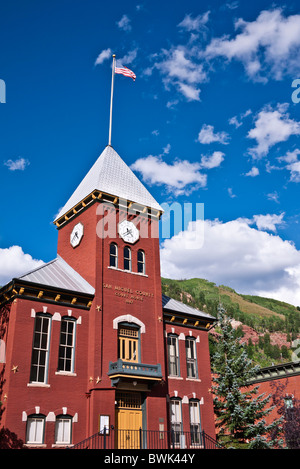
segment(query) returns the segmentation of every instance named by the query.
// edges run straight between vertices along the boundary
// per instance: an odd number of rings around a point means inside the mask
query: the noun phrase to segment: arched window
[[[125,246],[124,249],[124,270],[131,271],[131,249],[127,246]]]
[[[110,266],[113,267],[117,268],[118,266],[118,247],[115,243],[111,243],[110,246]]]
[[[135,325],[129,325],[120,323],[118,331],[118,358],[125,361],[132,362],[139,362],[139,327]]]
[[[137,272],[140,273],[145,274],[145,254],[143,250],[138,250],[137,257]]]
[[[29,444],[42,444],[44,443],[45,421],[45,416],[41,414],[36,414],[28,416],[27,422],[26,433],[26,443]]]

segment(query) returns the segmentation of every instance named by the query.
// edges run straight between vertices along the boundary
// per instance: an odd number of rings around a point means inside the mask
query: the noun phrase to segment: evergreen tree
[[[238,340],[223,307],[219,304],[218,313],[218,325],[221,330],[220,336],[212,359],[213,383],[212,390],[214,394],[214,406],[217,419],[217,426],[220,430],[219,435],[228,435],[232,443],[248,443],[248,449],[269,448],[280,445],[278,438],[270,439],[271,432],[280,425],[278,420],[269,425],[266,424],[265,418],[271,411],[273,407],[267,405],[271,397],[263,394],[257,396],[259,386],[248,385],[249,381],[254,378],[259,367],[253,365],[247,354],[246,349]]]

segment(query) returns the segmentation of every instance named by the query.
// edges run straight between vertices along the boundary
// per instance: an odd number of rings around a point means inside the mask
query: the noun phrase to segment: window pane
[[[61,329],[59,350],[58,371],[73,371],[73,366],[75,334],[75,324],[76,324],[74,320],[70,318],[62,318],[61,325]]]
[[[187,338],[185,343],[186,347],[186,351],[187,369],[187,376],[190,378],[196,378],[197,376],[196,358],[196,354],[195,339],[191,338]]]
[[[33,365],[31,367],[30,379],[31,383],[33,381],[37,381],[37,366]]]
[[[49,334],[50,324],[50,318],[41,314],[37,314],[35,321],[35,327],[33,339],[33,347],[32,352],[31,367],[30,380],[33,381],[44,382],[46,375],[46,369],[48,353]]]
[[[139,338],[138,329],[134,328],[120,326],[118,333],[118,358],[119,358],[125,361],[137,362],[139,361],[138,350],[138,342]]]
[[[26,439],[27,443],[34,443],[39,444],[43,443],[44,420],[44,418],[29,418],[27,422],[27,435]]]
[[[56,422],[56,443],[59,444],[67,444],[71,443],[71,422],[72,422],[71,418],[58,418]]]
[[[200,411],[199,402],[190,402],[190,422],[191,440],[192,444],[197,444],[201,443],[201,437],[200,433],[201,429],[200,415]]]
[[[130,270],[131,272],[131,252],[130,248],[126,247],[124,249],[124,270]]]
[[[117,267],[117,245],[113,243],[111,244],[110,245],[110,266],[113,267]]]
[[[44,382],[45,373],[45,369],[41,366],[37,368],[37,381],[40,382]]]
[[[138,260],[139,262],[143,262],[144,260],[144,252],[140,250],[138,252]]]
[[[138,251],[137,260],[138,260],[137,265],[138,273],[145,273],[145,255],[143,251],[141,250]]]
[[[173,375],[178,376],[179,374],[179,361],[178,352],[177,341],[177,337],[169,336],[168,337],[167,341],[168,345],[168,349],[169,367],[169,374],[175,376]]]

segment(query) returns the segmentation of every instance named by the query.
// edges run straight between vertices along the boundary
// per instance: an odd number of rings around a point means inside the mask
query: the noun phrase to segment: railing
[[[161,368],[160,364],[154,365],[139,363],[122,361],[124,360],[119,359],[115,362],[109,362],[109,369],[108,376],[119,374],[124,374],[124,375],[128,374],[138,376],[150,377],[155,378],[162,378]]]
[[[152,431],[150,430],[120,430],[112,428],[107,430],[105,427],[103,433],[97,433],[79,443],[72,446],[71,449],[151,449],[155,450],[172,449],[220,449],[223,447],[217,441],[212,438],[203,431],[197,432]]]

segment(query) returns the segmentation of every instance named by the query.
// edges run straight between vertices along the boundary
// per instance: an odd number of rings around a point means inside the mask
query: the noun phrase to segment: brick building
[[[108,145],[66,203],[55,220],[58,233],[57,257],[52,261],[11,281],[0,289],[0,316],[1,425],[13,432],[29,447],[65,447],[79,442],[103,430],[115,433],[115,446],[119,448],[140,447],[133,439],[131,431],[140,430],[160,432],[161,439],[165,432],[172,430],[178,440],[183,432],[193,432],[192,444],[196,444],[196,434],[202,430],[211,437],[215,437],[213,406],[210,390],[211,382],[208,331],[215,321],[214,317],[162,295],[161,288],[159,246],[159,221],[163,210],[113,148]],[[125,440],[121,441],[122,431],[127,432]]]

